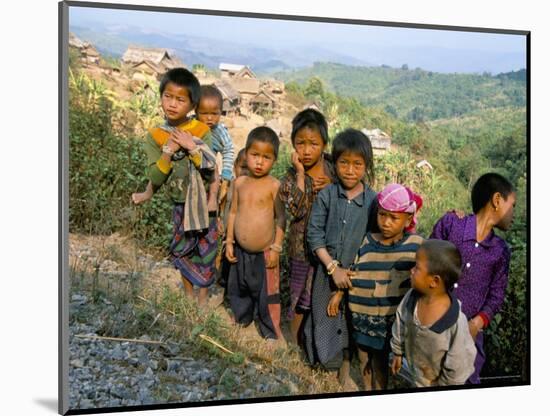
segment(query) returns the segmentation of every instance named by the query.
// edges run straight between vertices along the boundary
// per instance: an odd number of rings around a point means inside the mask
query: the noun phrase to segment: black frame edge
[[[69,293],[68,266],[68,159],[69,152],[68,145],[68,48],[69,22],[69,5],[63,1],[58,3],[58,112],[58,200],[58,219],[59,223],[58,234],[58,314],[58,413],[63,415],[69,411],[69,387],[68,383],[69,365],[69,316],[68,297]]]

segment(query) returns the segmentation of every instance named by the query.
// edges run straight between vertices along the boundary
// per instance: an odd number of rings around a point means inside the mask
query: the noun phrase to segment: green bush
[[[144,246],[166,247],[170,232],[171,203],[162,195],[162,191],[149,202],[140,207],[133,206],[130,199],[131,193],[143,190],[146,184],[145,173],[146,162],[140,139],[121,136],[112,130],[112,119],[116,116],[112,101],[102,94],[103,88],[100,84],[76,75],[70,83],[69,122],[69,223],[71,232],[107,235],[118,231],[134,235]]]

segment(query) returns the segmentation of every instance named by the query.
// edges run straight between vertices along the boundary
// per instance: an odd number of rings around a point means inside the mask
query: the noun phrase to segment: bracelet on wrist
[[[274,243],[270,245],[270,250],[274,251],[278,253],[281,253],[283,249],[280,245]]]
[[[175,152],[167,145],[163,145],[162,148],[162,152],[171,156],[173,156]]]
[[[328,276],[329,275],[332,275],[340,264],[338,260],[332,260],[326,267]]]

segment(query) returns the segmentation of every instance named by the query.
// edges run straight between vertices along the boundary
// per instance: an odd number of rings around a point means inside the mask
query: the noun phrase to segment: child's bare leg
[[[373,356],[372,363],[372,367],[374,375],[373,379],[374,385],[374,390],[382,390],[387,388],[388,374],[388,361],[387,354],[383,351],[376,351]]]
[[[368,391],[373,390],[373,381],[372,362],[368,360],[370,359],[368,352],[363,350],[359,348],[358,350],[358,354],[360,362],[360,367],[363,381],[364,385],[364,389]]]
[[[296,312],[293,319],[291,320],[290,324],[290,328],[292,337],[292,341],[298,345],[300,344],[299,333],[303,319],[304,315]]]
[[[140,193],[133,193],[132,196],[132,200],[135,205],[140,204],[147,201],[152,198],[153,194],[153,188],[152,183],[153,182],[149,181],[144,192]]]
[[[204,287],[206,288],[200,288],[199,290],[198,299],[198,303],[200,307],[204,307],[205,306],[207,302],[208,292],[208,288]]]
[[[180,279],[182,280],[186,296],[193,298],[194,296],[193,284],[183,277]]]
[[[343,387],[346,391],[357,391],[357,385],[350,376],[351,359],[349,350],[345,349],[343,353],[344,356],[342,364],[338,372],[338,381]]]

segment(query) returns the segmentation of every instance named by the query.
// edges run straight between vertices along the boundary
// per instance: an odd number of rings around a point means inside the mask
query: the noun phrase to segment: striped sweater
[[[352,268],[356,273],[352,280],[353,286],[349,291],[348,304],[352,312],[374,316],[390,316],[394,315],[401,300],[410,288],[410,271],[415,264],[416,251],[423,242],[423,238],[416,234],[405,234],[402,240],[388,246],[382,244],[373,238],[371,233],[367,233],[360,248],[354,264]]]
[[[222,167],[221,178],[230,181],[233,175],[234,151],[234,147],[232,139],[226,127],[223,124],[219,123],[211,128],[212,138],[212,150],[216,153],[222,153]]]

